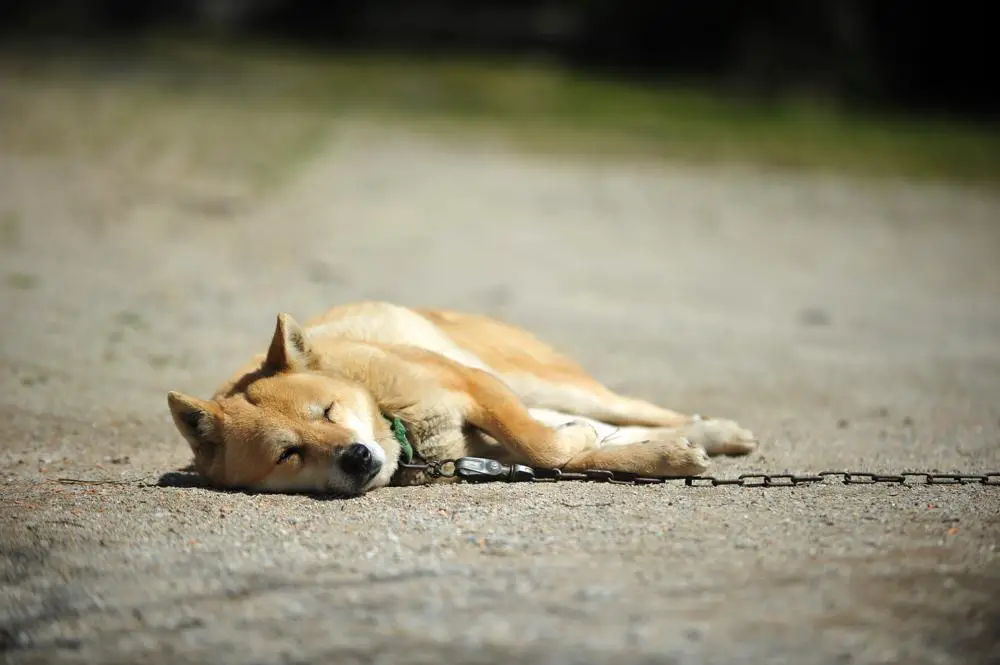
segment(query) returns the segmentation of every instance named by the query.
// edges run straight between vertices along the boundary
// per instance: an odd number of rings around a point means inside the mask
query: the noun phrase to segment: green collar
[[[400,446],[400,462],[407,464],[412,462],[414,455],[413,448],[408,439],[405,426],[399,417],[391,417],[385,416],[386,420],[389,421],[394,437]]]

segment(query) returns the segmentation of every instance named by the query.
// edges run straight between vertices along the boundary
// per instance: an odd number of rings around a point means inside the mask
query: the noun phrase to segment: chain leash
[[[504,464],[495,460],[473,457],[464,457],[456,459],[416,463],[399,464],[400,468],[423,472],[432,478],[457,478],[469,482],[532,482],[587,481],[631,485],[654,485],[681,481],[688,487],[710,486],[767,487],[791,487],[825,482],[829,479],[839,480],[846,485],[963,485],[976,484],[1000,488],[1000,472],[988,472],[980,474],[949,474],[918,471],[906,471],[896,474],[884,474],[850,471],[824,471],[813,474],[770,474],[752,473],[742,474],[735,478],[719,478],[711,476],[645,476],[602,469],[569,472],[554,468],[534,468],[517,464]]]

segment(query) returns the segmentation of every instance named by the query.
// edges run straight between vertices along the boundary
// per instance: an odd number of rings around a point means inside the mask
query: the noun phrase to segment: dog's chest
[[[426,461],[444,460],[466,455],[461,424],[448,417],[433,415],[416,421],[407,423],[407,436],[413,448],[415,456]]]

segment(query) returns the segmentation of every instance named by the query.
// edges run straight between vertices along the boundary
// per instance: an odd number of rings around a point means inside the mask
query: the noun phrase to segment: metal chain
[[[813,474],[766,474],[754,473],[742,474],[735,478],[719,478],[712,476],[649,476],[598,469],[573,472],[544,468],[533,468],[516,464],[509,465],[485,458],[465,457],[459,459],[407,464],[400,464],[400,468],[425,472],[430,478],[449,478],[456,477],[469,482],[533,482],[586,481],[633,485],[664,484],[682,480],[685,486],[789,487],[823,482],[830,478],[839,479],[844,485],[963,485],[976,484],[1000,488],[1000,472],[988,472],[980,474],[951,474],[907,471],[896,474],[884,474],[850,471],[824,471]]]

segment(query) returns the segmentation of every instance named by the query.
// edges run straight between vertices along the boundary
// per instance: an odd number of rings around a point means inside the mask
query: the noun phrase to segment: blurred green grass
[[[840,112],[828,105],[799,99],[765,102],[735,99],[687,88],[642,86],[595,78],[542,63],[305,53],[273,46],[193,43],[160,39],[146,42],[123,58],[104,54],[90,57],[37,59],[0,55],[0,148],[35,151],[65,150],[105,157],[117,155],[148,166],[172,162],[189,171],[223,173],[263,183],[279,182],[318,148],[338,120],[359,119],[398,127],[451,133],[459,138],[498,137],[520,150],[587,157],[627,156],[693,163],[738,163],[806,171],[833,171],[859,176],[942,180],[995,185],[1000,181],[1000,131],[951,121],[905,119]]]

